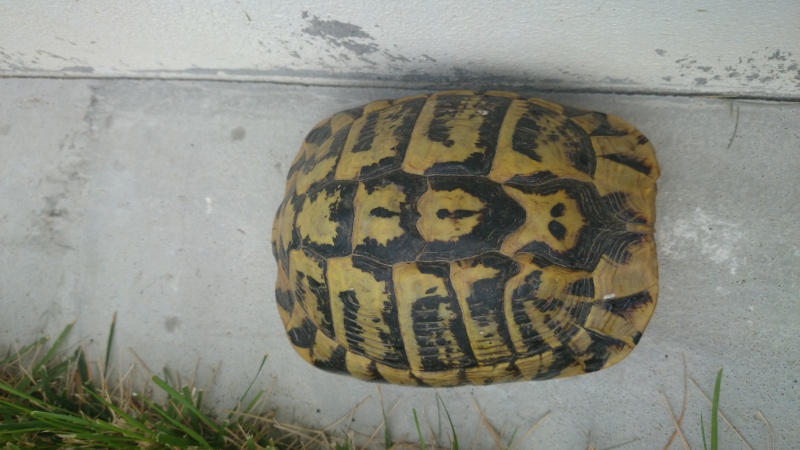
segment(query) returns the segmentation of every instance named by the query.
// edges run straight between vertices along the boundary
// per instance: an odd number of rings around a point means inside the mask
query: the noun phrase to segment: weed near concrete
[[[99,448],[118,449],[151,448],[250,449],[336,448],[337,444],[323,433],[305,430],[278,422],[269,413],[261,410],[264,391],[259,391],[245,404],[249,389],[226,417],[220,421],[204,412],[202,392],[189,385],[180,385],[170,380],[169,374],[163,378],[154,375],[150,382],[167,396],[165,402],[157,403],[148,395],[139,395],[125,379],[111,387],[106,376],[108,366],[99,367],[101,374],[95,381],[84,353],[80,348],[65,356],[60,349],[73,326],[69,324],[48,348],[46,337],[8,354],[0,361],[0,444],[8,448],[54,449],[59,448]],[[113,326],[108,348],[113,338]]]
[[[7,353],[0,361],[0,446],[9,449],[105,448],[112,449],[160,448],[175,449],[229,449],[276,450],[316,449],[355,450],[351,437],[333,437],[325,430],[310,430],[297,425],[278,422],[265,406],[265,391],[258,391],[250,398],[252,382],[228,414],[222,419],[211,416],[203,404],[203,392],[190,384],[183,384],[166,370],[164,378],[152,375],[149,388],[157,390],[165,400],[157,403],[151,391],[137,392],[126,377],[112,385],[108,379],[108,364],[114,333],[113,320],[107,346],[105,363],[96,369],[94,378],[82,347],[70,353],[61,348],[74,325],[69,324],[49,346],[47,338],[42,338],[31,344]],[[706,443],[705,424],[701,421],[704,448],[718,449],[717,416],[728,422],[719,410],[722,369],[717,377],[711,404],[711,432]],[[442,448],[425,442],[416,410],[412,410],[420,442],[414,444],[394,443],[384,415],[383,449]],[[482,423],[493,438],[498,449],[513,449],[530,434],[547,415],[543,417],[515,443],[514,435],[506,444],[502,442],[489,421],[481,414]],[[447,448],[458,450],[459,445],[455,427],[445,406],[437,394],[437,402],[444,410],[452,434]],[[684,448],[690,448],[681,431],[684,409],[677,419],[670,413]],[[264,367],[266,356],[261,362],[258,373]],[[739,436],[748,447],[752,448],[743,437]]]

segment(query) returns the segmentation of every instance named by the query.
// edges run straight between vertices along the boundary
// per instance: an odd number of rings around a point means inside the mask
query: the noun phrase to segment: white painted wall
[[[333,84],[412,86],[474,86],[521,85],[544,89],[679,93],[711,93],[790,98],[800,97],[800,3],[796,0],[751,1],[747,0],[667,1],[586,0],[492,1],[423,0],[370,2],[357,0],[288,2],[279,0],[193,0],[160,1],[84,0],[77,1],[15,0],[0,2],[0,76],[157,77],[279,81]]]

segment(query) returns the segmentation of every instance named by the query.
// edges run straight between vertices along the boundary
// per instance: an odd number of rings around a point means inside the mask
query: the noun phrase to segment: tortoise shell
[[[656,181],[660,173],[651,144],[636,128],[615,117],[507,92],[449,91],[370,103],[326,118],[309,133],[289,171],[285,196],[274,222],[272,248],[278,263],[277,304],[292,345],[305,360],[320,368],[364,379],[416,385],[447,386],[563,377],[596,371],[613,365],[628,355],[639,341],[656,305],[657,265],[654,237]]]

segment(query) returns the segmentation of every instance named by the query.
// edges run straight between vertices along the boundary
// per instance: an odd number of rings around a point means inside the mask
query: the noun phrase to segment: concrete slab
[[[379,98],[409,95],[411,91],[214,82],[0,79],[0,325],[0,346],[29,342],[43,333],[56,335],[69,321],[77,321],[75,337],[87,340],[99,359],[113,312],[119,315],[114,363],[123,369],[136,360],[131,349],[156,373],[167,366],[208,386],[208,400],[220,408],[231,406],[248,384],[265,352],[270,358],[255,387],[268,389],[279,418],[324,427],[362,405],[338,430],[369,434],[380,424],[379,386],[395,437],[415,441],[411,408],[415,408],[434,431],[448,434],[434,394],[440,395],[454,421],[462,445],[485,448],[493,442],[480,421],[477,405],[507,441],[515,431],[520,448],[575,449],[592,442],[598,448],[664,448],[674,427],[659,394],[664,393],[674,414],[679,414],[683,389],[683,355],[688,373],[700,386],[689,385],[684,431],[692,446],[700,446],[699,416],[711,414],[701,390],[710,396],[716,371],[724,367],[721,410],[754,448],[769,448],[769,429],[755,414],[760,411],[772,423],[776,448],[792,448],[800,443],[800,305],[797,292],[800,275],[800,104],[696,98],[546,93],[548,99],[616,114],[638,126],[655,144],[663,174],[659,184],[657,236],[661,274],[659,306],[638,348],[618,366],[587,376],[542,382],[438,390],[369,384],[313,369],[295,355],[284,335],[273,297],[275,266],[269,244],[272,218],[281,199],[286,171],[306,132],[320,119],[332,113]],[[722,425],[722,448],[747,448],[731,430]]]
[[[19,2],[0,2],[0,76],[154,78],[287,82],[298,84],[430,88],[519,86],[545,89],[662,94],[717,94],[791,100],[800,99],[800,41],[795,19],[800,16],[800,4],[795,0],[759,2],[706,0],[699,6],[692,2],[651,2],[631,6],[627,0],[573,0],[568,3],[556,0],[511,0],[498,6],[493,1],[407,0],[401,4],[377,1],[365,8],[361,0],[339,0],[335,2],[289,2],[278,0],[238,0],[233,4],[210,0],[194,0],[190,9],[179,3],[115,3],[102,0],[82,0],[78,3],[28,0]]]

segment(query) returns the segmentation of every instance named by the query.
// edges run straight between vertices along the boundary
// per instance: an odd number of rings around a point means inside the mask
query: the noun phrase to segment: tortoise
[[[660,174],[652,145],[635,127],[616,117],[502,91],[447,91],[374,102],[324,118],[308,134],[289,171],[285,194],[274,221],[272,245],[278,268],[276,294],[278,309],[292,346],[302,358],[317,367],[362,379],[421,386],[451,386],[566,377],[596,371],[616,364],[635,348],[654,311],[657,297],[657,265],[654,232],[656,181]]]

